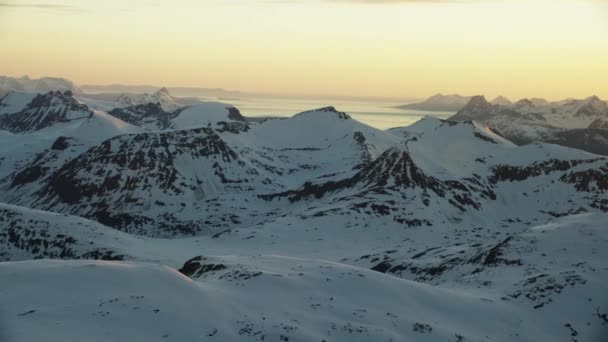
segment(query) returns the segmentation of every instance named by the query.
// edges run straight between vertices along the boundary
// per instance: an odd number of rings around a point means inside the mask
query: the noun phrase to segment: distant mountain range
[[[64,78],[48,77],[37,79],[31,79],[27,76],[17,77],[0,76],[0,96],[9,91],[26,92],[47,92],[53,90],[70,90],[77,94],[85,93],[90,97],[101,99],[114,99],[117,94],[151,94],[164,87],[157,85],[128,85],[120,84],[98,85],[91,84],[75,86],[73,82]],[[167,86],[166,88],[175,96],[179,97],[180,103],[191,103],[202,98],[217,99],[222,101],[252,98],[312,99],[373,101],[392,102],[408,101],[408,97],[391,97],[344,95],[293,93],[283,93],[261,92],[243,91],[218,88]]]
[[[412,103],[399,106],[395,108],[435,112],[455,112],[461,109],[471,100],[472,96],[463,96],[456,94],[448,95],[436,94],[421,102]],[[503,96],[499,96],[490,102],[493,104],[508,106],[513,103],[507,98]]]
[[[55,90],[62,91],[68,90],[76,94],[82,93],[82,90],[72,82],[63,78],[49,77],[45,77],[37,79],[32,79],[27,76],[16,78],[4,76],[0,76],[0,96],[10,91],[36,93],[44,93]]]
[[[474,96],[466,105],[448,120],[457,121],[474,120],[487,125],[498,132],[506,138],[518,144],[526,144],[538,141],[547,142],[580,149],[608,156],[608,103],[594,96],[579,100],[571,99],[562,101],[550,102],[543,99],[523,99],[513,103],[503,101],[491,103],[486,100],[484,96]]]
[[[91,94],[114,94],[119,93],[136,94],[153,93],[158,91],[159,87],[150,85],[131,85],[113,84],[111,85],[82,85],[81,88],[84,92]],[[246,95],[242,92],[234,90],[228,90],[220,88],[185,87],[171,87],[163,89],[168,89],[171,93],[181,97],[215,97],[213,98],[223,97],[240,98]]]
[[[398,106],[395,108],[404,109],[408,109],[425,111],[429,111],[448,112],[457,111],[463,107],[470,99],[470,96],[462,96],[457,94],[447,95],[437,94],[421,102],[414,103]]]

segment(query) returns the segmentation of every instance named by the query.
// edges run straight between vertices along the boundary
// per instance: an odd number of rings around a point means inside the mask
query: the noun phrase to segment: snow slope
[[[19,112],[25,108],[32,100],[37,94],[11,91],[0,98],[0,116],[5,115],[11,114]]]
[[[36,261],[0,264],[0,274],[6,280],[0,293],[8,338],[15,341],[45,340],[130,341],[137,340],[156,341],[205,339],[223,341],[295,340],[300,341],[329,340],[333,341],[408,340],[443,341],[448,339],[461,340],[484,340],[490,335],[494,341],[532,341],[560,339],[567,328],[538,323],[533,315],[511,304],[452,290],[445,290],[346,265],[320,261],[271,256],[250,258],[230,257],[213,261],[228,263],[222,271],[208,271],[204,278],[194,281],[169,268],[150,264],[82,261]],[[583,329],[578,333],[581,338],[590,337],[592,333]]]

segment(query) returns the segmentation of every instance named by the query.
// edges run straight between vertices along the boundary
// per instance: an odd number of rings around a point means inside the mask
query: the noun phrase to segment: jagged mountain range
[[[118,100],[92,100],[65,90],[37,95],[9,92],[0,102],[0,239],[0,273],[5,281],[0,296],[8,337],[17,341],[51,339],[132,340],[322,340],[333,341],[408,340],[580,341],[598,339],[608,326],[606,293],[608,245],[608,158],[590,152],[536,141],[522,146],[493,123],[508,107],[538,121],[540,116],[570,123],[568,113],[575,109],[579,119],[591,124],[603,109],[594,99],[562,104],[568,111],[531,112],[529,108],[546,108],[535,100],[508,105],[503,99],[491,105],[473,96],[467,109],[450,121],[427,117],[412,125],[385,131],[373,128],[332,107],[314,109],[286,118],[250,120],[229,104],[208,102],[168,109],[161,101],[124,103]]]
[[[525,144],[537,141],[542,141],[580,149],[599,154],[608,155],[608,124],[608,104],[595,96],[580,100],[568,100],[557,102],[550,102],[540,99],[524,99],[509,105],[490,103],[482,96],[474,96],[466,106],[448,119],[453,121],[470,120],[475,120],[490,126],[508,139],[518,144]]]

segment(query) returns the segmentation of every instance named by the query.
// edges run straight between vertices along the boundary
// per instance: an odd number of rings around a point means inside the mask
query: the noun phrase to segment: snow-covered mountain
[[[459,110],[470,100],[471,96],[463,96],[456,94],[446,95],[440,94],[436,94],[425,100],[421,102],[408,104],[399,106],[397,108],[405,109],[409,109],[429,111],[434,111],[455,112]]]
[[[45,93],[53,91],[70,91],[79,95],[82,91],[71,81],[63,78],[49,77],[44,77],[37,79],[32,79],[27,76],[16,78],[5,76],[0,76],[0,95],[12,91],[18,92],[39,93]]]
[[[123,107],[109,114],[65,92],[51,95],[88,112],[90,116],[69,121],[55,120],[39,130],[0,131],[0,291],[2,338],[10,340],[108,340],[329,341],[474,340],[486,341],[593,340],[606,332],[608,232],[608,158],[576,149],[540,142],[519,146],[493,125],[492,118],[534,107],[546,108],[537,100],[509,105],[491,104],[476,96],[457,122],[427,117],[410,126],[383,131],[361,123],[333,107],[319,108],[283,118],[253,121],[228,104],[205,102],[168,112],[155,102]],[[46,111],[27,110],[34,100],[19,99],[15,92],[9,100],[13,123]],[[603,109],[596,100],[563,104],[591,123]]]
[[[50,127],[59,123],[66,123],[72,121],[85,120],[91,117],[94,113],[86,106],[76,101],[70,91],[52,91],[47,93],[34,96],[20,111],[6,114],[0,117],[0,129],[15,133],[25,133],[38,131]],[[7,102],[8,111],[15,111],[19,105],[23,105],[26,101],[15,101],[14,98],[20,96],[10,93],[3,98],[1,103]],[[20,98],[25,98],[29,95],[24,95]]]
[[[608,104],[595,96],[580,100],[573,99],[556,102],[549,102],[543,99],[522,99],[512,104],[504,103],[490,103],[482,96],[474,96],[463,109],[448,119],[453,121],[476,120],[487,124],[508,139],[519,144],[524,144],[536,141],[541,141],[553,143],[601,154],[608,155],[608,132],[606,122],[608,122]]]
[[[490,102],[494,105],[510,106],[514,104],[507,98],[503,96],[498,96],[493,100]]]
[[[180,108],[173,111],[168,111],[162,107],[159,103],[148,103],[120,108],[112,109],[109,114],[131,124],[150,130],[182,129],[206,127],[242,129],[246,129],[245,119],[236,108],[228,104],[213,102],[200,102],[190,106]]]
[[[131,107],[135,106],[152,104],[156,104],[166,112],[172,112],[182,107],[181,105],[176,102],[167,89],[164,87],[153,93],[135,94],[122,94],[116,98],[115,102],[125,107]]]

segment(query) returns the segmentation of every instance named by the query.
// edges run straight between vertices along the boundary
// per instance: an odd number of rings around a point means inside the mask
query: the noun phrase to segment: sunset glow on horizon
[[[433,1],[290,0],[274,1],[239,0],[207,1],[181,0],[169,2],[151,1],[77,1],[0,1],[0,74],[12,76],[56,76],[68,78],[79,84],[145,84],[174,86],[217,87],[245,91],[279,93],[398,97],[408,98],[429,96],[435,93],[485,94],[490,97],[504,95],[513,99],[536,96],[554,99],[595,95],[608,99],[608,3],[604,1]]]

